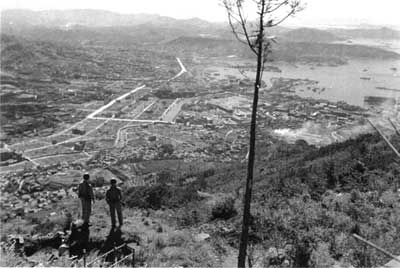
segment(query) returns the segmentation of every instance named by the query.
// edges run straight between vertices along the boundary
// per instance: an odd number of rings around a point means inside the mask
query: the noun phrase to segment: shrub
[[[215,170],[214,168],[210,168],[202,172],[200,177],[203,178],[205,178],[215,175]]]
[[[174,151],[174,148],[172,144],[163,144],[160,146],[159,157],[162,157],[168,155],[172,155]]]
[[[173,186],[158,184],[154,185],[148,186],[133,187],[128,189],[125,194],[126,198],[126,202],[129,207],[136,207],[145,208],[160,209],[163,207],[171,208],[175,208],[184,206],[190,202],[194,201],[199,199],[196,188],[192,186]]]
[[[234,204],[235,200],[231,197],[226,197],[216,203],[212,209],[211,213],[212,215],[212,219],[228,219],[236,215],[237,212],[234,206]]]
[[[166,171],[168,170],[164,170],[159,173],[158,174],[158,182],[161,184],[165,184],[169,182],[173,179],[173,177],[171,173],[172,172]]]
[[[42,222],[35,226],[33,232],[33,233],[38,234],[47,234],[54,231],[56,224],[48,219],[44,222]]]
[[[166,241],[164,237],[164,235],[156,235],[152,238],[151,249],[153,251],[158,251],[166,247],[167,245]]]
[[[177,231],[170,234],[169,235],[167,241],[168,246],[172,246],[179,247],[184,246],[185,243],[188,242],[192,241],[192,238],[189,233],[188,233],[181,231]]]
[[[310,260],[314,267],[331,267],[333,266],[335,262],[333,258],[329,255],[329,244],[325,243],[318,243],[317,248],[312,252],[311,256],[311,260]]]
[[[201,221],[201,216],[198,210],[186,207],[185,207],[176,212],[176,216],[177,222],[179,226],[184,227],[193,226],[199,224]]]

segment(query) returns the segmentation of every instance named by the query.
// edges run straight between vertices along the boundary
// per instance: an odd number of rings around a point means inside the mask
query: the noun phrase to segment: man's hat
[[[111,179],[110,182],[112,184],[116,184],[117,181],[115,179]]]

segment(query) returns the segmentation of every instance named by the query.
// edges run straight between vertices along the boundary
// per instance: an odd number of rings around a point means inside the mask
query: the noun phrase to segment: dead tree
[[[247,45],[256,56],[257,60],[256,79],[255,77],[252,111],[251,117],[248,161],[246,185],[244,200],[243,220],[238,259],[238,267],[245,267],[246,256],[250,218],[250,212],[253,181],[253,174],[255,154],[256,126],[258,98],[265,63],[269,57],[271,50],[271,42],[275,39],[267,35],[266,29],[279,25],[288,18],[301,10],[300,0],[222,0],[223,5],[226,9],[230,26],[235,36],[238,41]],[[252,19],[247,18],[247,11],[255,12],[255,18]],[[255,23],[251,21],[255,19]]]

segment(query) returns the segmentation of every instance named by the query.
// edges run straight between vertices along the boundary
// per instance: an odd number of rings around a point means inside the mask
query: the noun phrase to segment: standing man
[[[85,224],[89,225],[89,220],[91,212],[91,205],[92,201],[94,205],[95,200],[94,199],[93,189],[91,185],[89,183],[89,174],[84,174],[83,177],[83,182],[80,183],[78,189],[78,197],[79,197],[81,201],[82,211],[82,220],[83,220]]]
[[[111,179],[110,184],[111,182],[111,187],[107,190],[106,195],[106,200],[110,208],[110,214],[111,218],[112,228],[114,228],[116,224],[115,213],[116,210],[118,216],[119,226],[120,228],[123,224],[122,212],[121,205],[122,201],[121,200],[122,198],[121,191],[116,185],[116,181],[115,179]]]

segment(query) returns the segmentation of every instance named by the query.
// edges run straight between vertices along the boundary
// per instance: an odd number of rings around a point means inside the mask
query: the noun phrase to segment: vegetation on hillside
[[[271,264],[266,252],[273,247],[283,251],[294,267],[318,267],[330,265],[335,263],[350,264],[356,267],[366,267],[382,265],[388,261],[387,257],[355,240],[351,235],[354,231],[395,254],[399,254],[400,242],[399,230],[400,222],[400,196],[398,191],[400,183],[400,167],[395,156],[378,135],[366,134],[357,138],[324,147],[317,148],[300,141],[293,145],[279,142],[267,148],[262,146],[258,151],[256,166],[255,189],[252,212],[251,241],[254,246],[263,248],[265,264]],[[184,220],[184,226],[193,228],[211,223],[215,225],[212,235],[236,248],[240,230],[241,200],[233,201],[227,197],[224,202],[214,202],[215,206],[211,209],[192,195],[170,195],[171,200],[162,202],[177,204],[173,208],[176,212],[175,218],[179,224]],[[240,192],[243,185],[244,166],[235,164],[229,169],[217,169],[214,175],[205,178],[205,184],[201,185],[194,183],[183,191],[187,192],[191,187],[217,195],[224,191],[227,195],[233,191]],[[235,227],[232,231],[224,232],[217,228],[219,224]],[[394,136],[391,141],[400,148],[400,139]],[[268,160],[264,157],[267,150],[272,152]],[[128,202],[136,199],[135,195],[130,196]],[[145,191],[152,191],[158,187],[150,187]]]

